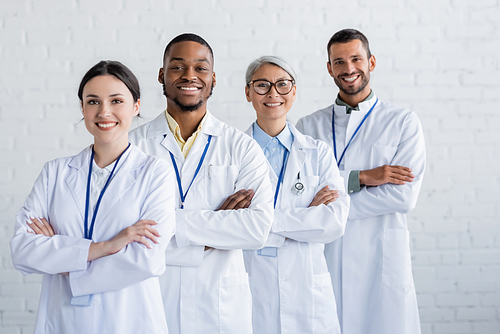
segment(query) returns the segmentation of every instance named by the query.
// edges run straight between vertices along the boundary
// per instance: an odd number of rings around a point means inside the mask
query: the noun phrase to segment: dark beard
[[[368,85],[370,78],[369,80],[369,76],[370,75],[366,76],[364,74],[360,74],[362,75],[362,81],[360,85],[357,89],[345,89],[342,84],[344,84],[343,83],[342,79],[333,78],[335,79],[334,80],[339,89],[347,95],[355,95],[361,92]]]
[[[165,88],[165,84],[164,83],[162,84],[163,88],[163,92],[164,96],[168,99],[170,99],[179,107],[181,111],[186,112],[191,112],[197,110],[204,104],[204,100],[201,100],[197,103],[193,105],[186,105],[181,103],[177,98],[173,98],[168,95]],[[214,87],[213,82],[212,83],[209,95],[206,99],[210,98],[213,92]]]

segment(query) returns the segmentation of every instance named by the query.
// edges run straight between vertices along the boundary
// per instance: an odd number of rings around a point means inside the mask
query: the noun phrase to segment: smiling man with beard
[[[333,35],[327,46],[328,58],[327,69],[340,90],[334,104],[299,120],[296,127],[305,134],[324,141],[332,147],[341,174],[346,182],[346,189],[352,200],[344,236],[325,246],[325,256],[332,279],[342,334],[382,333],[387,334],[420,334],[419,318],[415,289],[412,275],[407,224],[405,214],[415,207],[425,168],[425,145],[421,124],[415,113],[409,110],[395,107],[378,99],[370,87],[370,73],[375,69],[376,59],[370,52],[368,40],[361,32],[353,29],[344,29]]]
[[[166,272],[159,278],[169,333],[252,333],[251,316],[251,298],[248,277],[244,266],[242,249],[261,249],[266,242],[273,219],[273,199],[266,158],[257,143],[250,137],[216,119],[207,109],[207,102],[216,83],[216,78],[213,68],[213,51],[204,39],[194,34],[183,34],[174,38],[166,47],[162,66],[159,71],[158,80],[162,85],[167,104],[166,110],[155,119],[131,132],[129,139],[148,154],[154,155],[170,162],[177,176],[177,189],[172,189],[177,195],[176,232],[166,251]]]

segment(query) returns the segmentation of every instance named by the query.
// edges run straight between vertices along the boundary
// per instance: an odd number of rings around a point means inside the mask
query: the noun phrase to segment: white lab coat
[[[287,123],[294,137],[276,205],[274,221],[265,247],[278,247],[277,257],[260,256],[256,250],[244,250],[245,264],[249,275],[253,301],[253,323],[254,333],[273,333],[290,334],[294,333],[329,334],[340,333],[333,290],[323,251],[324,245],[342,236],[349,211],[349,197],[344,190],[344,183],[335,165],[333,152],[325,143],[313,139],[300,133],[292,124]],[[332,189],[338,189],[340,197],[333,203],[308,208],[318,190],[327,185]],[[300,195],[293,194],[291,190],[296,181],[299,173],[306,190]],[[270,166],[269,173],[273,188],[276,189],[278,177]],[[253,138],[252,125],[246,132]]]
[[[336,295],[339,318],[343,334],[361,334],[372,333],[395,334],[413,334],[420,333],[420,327],[416,296],[411,267],[408,228],[405,214],[415,207],[425,168],[425,144],[420,122],[415,113],[409,110],[398,108],[379,100],[377,104],[346,151],[341,167],[341,173],[347,185],[350,170],[366,170],[385,165],[399,165],[411,168],[415,177],[414,181],[405,185],[386,184],[375,187],[363,187],[360,192],[352,194],[349,217],[344,237],[325,246],[325,253]],[[332,105],[299,120],[296,126],[300,131],[333,146],[332,131]],[[337,154],[339,158],[351,136],[363,118],[376,101],[375,97],[359,104],[360,111],[351,113],[346,127],[335,124],[336,137],[347,138],[341,142],[337,141]],[[335,115],[345,115],[345,107],[335,105]]]
[[[168,126],[165,114],[161,113],[156,119],[130,132],[130,139],[149,154],[171,161],[170,151],[174,156],[181,175],[183,191],[187,189],[192,180],[209,135],[213,136],[203,164],[185,199],[184,209],[180,209],[180,198],[177,185],[173,191],[177,194],[176,233],[168,247],[166,255],[167,268],[160,281],[167,320],[170,332],[186,334],[193,333],[251,333],[251,298],[248,277],[244,265],[242,249],[257,249],[263,246],[267,238],[273,218],[273,200],[271,186],[268,175],[266,158],[257,143],[240,131],[225,124],[207,112],[205,123],[186,159],[183,155]],[[256,192],[249,209],[215,211],[227,197],[240,189],[252,189]],[[214,248],[204,252],[205,245]]]
[[[132,225],[141,219],[151,219],[158,223],[155,227],[160,234],[159,245],[151,242],[152,250],[138,243],[131,243],[115,254],[87,262],[88,251],[91,241],[84,238],[84,217],[87,180],[91,155],[91,146],[75,156],[57,159],[46,163],[23,206],[16,216],[15,234],[10,244],[14,266],[24,274],[43,274],[42,287],[35,329],[36,333],[168,333],[161,300],[158,276],[164,272],[164,255],[166,247],[175,230],[174,196],[171,190],[174,186],[173,170],[164,161],[148,156],[132,145],[124,154],[104,195],[96,219],[92,241],[96,242],[108,240],[126,227]],[[30,234],[26,222],[29,216],[45,217],[53,227],[56,235],[52,237]],[[87,307],[69,305],[71,296],[78,296],[93,294],[92,304]],[[69,272],[69,277],[57,274],[63,272]]]

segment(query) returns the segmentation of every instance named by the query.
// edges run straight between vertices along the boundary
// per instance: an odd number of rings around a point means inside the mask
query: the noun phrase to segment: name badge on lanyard
[[[367,118],[371,113],[378,102],[378,97],[377,99],[366,115],[364,117],[356,129],[345,148],[344,149],[340,157],[340,159],[339,160],[337,156],[336,143],[335,129],[334,120],[335,118],[334,107],[332,107],[332,126],[333,142],[333,146],[335,158],[337,162],[337,166],[339,167],[348,147],[356,135]]]
[[[90,226],[89,228],[88,223],[88,219],[90,208],[90,189],[92,170],[95,152],[93,147],[90,161],[88,178],[86,196],[85,214],[84,227],[84,234],[86,239],[92,240],[93,232],[96,218],[99,207],[103,196],[109,184],[118,165],[119,161],[123,155],[128,149],[130,146],[130,142],[127,147],[117,159],[115,164],[99,196],[95,206]],[[70,301],[70,305],[75,306],[82,306],[87,307],[91,305],[93,297],[93,295],[84,295],[80,296],[72,296]]]

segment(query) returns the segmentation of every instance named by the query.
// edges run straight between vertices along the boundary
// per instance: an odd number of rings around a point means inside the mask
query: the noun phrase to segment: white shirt
[[[91,177],[90,196],[89,219],[89,225],[91,220],[94,213],[96,204],[101,193],[113,168],[116,163],[116,160],[109,165],[103,168],[101,168],[93,161],[92,173]],[[118,168],[121,166],[117,166],[117,170]],[[115,169],[115,173],[117,172]]]

